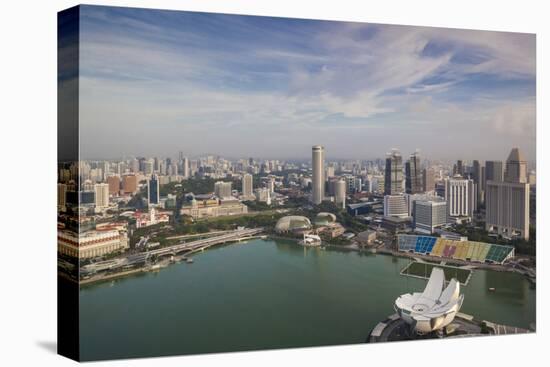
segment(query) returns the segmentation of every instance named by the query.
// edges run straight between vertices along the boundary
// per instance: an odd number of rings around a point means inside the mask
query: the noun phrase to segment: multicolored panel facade
[[[461,241],[421,235],[406,235],[402,234],[398,236],[398,245],[399,251],[406,252],[411,252],[424,255],[468,261],[496,263],[501,264],[506,260],[514,256],[514,248],[510,246],[506,246],[473,241]]]

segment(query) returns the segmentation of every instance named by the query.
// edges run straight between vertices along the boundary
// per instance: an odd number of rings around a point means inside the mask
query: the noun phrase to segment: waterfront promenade
[[[199,251],[203,251],[210,247],[230,242],[241,241],[253,238],[264,231],[264,227],[249,229],[239,229],[221,234],[217,236],[201,239],[189,242],[183,242],[175,245],[120,257],[114,259],[96,262],[83,266],[80,270],[82,279],[80,283],[85,284],[112,279],[145,271],[154,270],[159,269],[151,263],[164,257],[169,258],[178,255],[188,255]]]

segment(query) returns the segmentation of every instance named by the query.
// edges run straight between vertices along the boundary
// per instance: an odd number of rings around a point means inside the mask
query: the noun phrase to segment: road
[[[263,232],[264,228],[242,229],[233,231],[218,236],[201,239],[189,242],[183,242],[179,244],[135,254],[131,254],[124,257],[119,257],[111,260],[101,261],[81,267],[81,273],[85,275],[98,273],[98,272],[118,270],[122,268],[129,268],[139,264],[145,263],[153,257],[160,257],[170,255],[175,255],[179,253],[190,253],[208,248],[212,246],[251,237]]]

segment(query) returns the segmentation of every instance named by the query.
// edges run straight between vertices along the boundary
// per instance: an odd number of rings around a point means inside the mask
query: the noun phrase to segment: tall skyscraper
[[[335,201],[336,205],[340,208],[345,208],[346,202],[346,190],[347,184],[346,180],[342,179],[338,179],[334,184],[335,197]]]
[[[149,205],[157,205],[160,203],[159,182],[158,176],[155,174],[153,174],[148,181],[148,186],[147,184],[148,192],[148,201]]]
[[[182,174],[185,180],[191,176],[190,173],[190,169],[189,160],[187,157],[183,157],[182,162]]]
[[[403,168],[402,157],[398,150],[394,149],[393,148],[392,152],[387,154],[385,172],[385,180],[384,184],[385,186],[384,191],[385,195],[395,195],[403,193]]]
[[[517,237],[529,240],[529,223],[530,187],[526,178],[527,167],[525,159],[517,148],[513,148],[509,155],[506,165],[506,171],[504,175],[504,181],[488,180],[486,184],[486,230],[497,233],[508,238],[513,238]]]
[[[482,200],[482,186],[481,182],[482,176],[482,171],[481,166],[478,160],[474,160],[472,165],[471,178],[473,181],[475,186],[476,202],[476,206],[475,211],[478,211]]]
[[[423,177],[422,173],[419,153],[415,151],[410,157],[405,166],[406,186],[406,192],[410,194],[414,194],[423,192],[424,188],[422,182]]]
[[[445,198],[447,205],[448,215],[456,220],[460,220],[463,218],[472,220],[473,214],[476,203],[476,199],[473,180],[464,178],[457,174],[452,178],[445,178]]]
[[[253,176],[247,173],[242,176],[242,193],[243,199],[248,200],[253,197]]]
[[[325,193],[324,166],[324,147],[319,145],[312,146],[312,202],[315,204],[319,204],[323,201]]]
[[[98,209],[103,209],[108,207],[109,205],[109,185],[105,183],[94,184],[95,198],[95,207]]]

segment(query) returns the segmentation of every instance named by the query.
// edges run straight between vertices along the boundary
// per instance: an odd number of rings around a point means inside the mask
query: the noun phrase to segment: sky
[[[186,155],[218,154],[227,157],[310,158],[312,145],[325,145],[327,159],[365,159],[382,157],[394,147],[407,155],[419,149],[423,157],[431,159],[505,160],[512,147],[519,147],[529,161],[535,159],[536,96],[535,35],[515,33],[265,17],[91,6],[81,6],[79,69],[80,112],[80,152],[83,160],[137,156],[175,156],[181,151]]]

